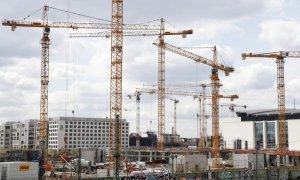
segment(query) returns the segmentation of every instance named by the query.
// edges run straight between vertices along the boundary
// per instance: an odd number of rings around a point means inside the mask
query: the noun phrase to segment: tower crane
[[[278,141],[278,146],[280,152],[281,150],[281,154],[284,155],[286,151],[287,149],[288,151],[288,141],[287,137],[288,133],[288,129],[286,127],[285,106],[285,93],[284,72],[284,66],[285,58],[300,58],[300,51],[277,51],[279,52],[261,53],[242,53],[241,55],[243,60],[244,60],[248,57],[270,58],[274,58],[276,59],[277,67],[277,85],[278,107],[278,131],[277,135]]]
[[[202,90],[202,92],[203,96],[199,97],[194,97],[194,99],[198,98],[199,102],[199,109],[200,115],[198,116],[199,120],[199,144],[201,148],[202,148],[206,147],[207,137],[207,122],[205,106],[206,98],[207,96],[206,91],[206,87],[211,86],[211,84],[201,84]]]
[[[164,38],[165,36],[174,35],[181,35],[184,39],[188,34],[192,34],[194,32],[190,29],[191,30],[176,31],[174,32],[165,30],[165,21],[162,17],[160,20],[161,24],[159,30],[146,31],[126,32],[122,32],[124,37],[125,36],[154,36],[158,35],[159,37],[160,44],[158,47],[158,92],[159,90],[158,97],[158,125],[158,149],[162,150],[163,148],[163,137],[160,135],[164,134],[164,131],[165,101],[164,91],[165,87],[165,51],[163,47],[164,45]],[[91,33],[71,33],[70,37],[76,38],[77,37],[104,37],[109,38],[110,36],[113,41],[113,33],[104,31],[105,32]],[[119,102],[121,102],[121,97],[119,97]],[[119,96],[121,96],[122,93],[119,93]],[[112,115],[112,111],[111,109],[111,113]],[[117,67],[120,68],[122,67]]]
[[[229,107],[229,109],[234,115],[235,108],[238,107],[246,109],[248,107],[245,105],[241,105],[230,103],[231,104],[224,103],[219,105],[221,106],[219,107]]]
[[[174,103],[174,112],[173,112],[174,114],[173,119],[174,117],[173,122],[173,128],[172,130],[173,142],[177,141],[175,139],[175,138],[177,134],[177,105],[179,102],[179,100],[175,98],[167,97],[166,98],[170,100]]]
[[[206,89],[207,87],[211,87],[211,84],[203,83],[185,83],[183,84],[168,84],[166,85],[166,89],[181,89],[190,88],[201,87],[202,91],[202,95],[200,96],[194,96],[194,99],[198,99],[199,101],[199,113],[197,116],[199,123],[199,137],[200,143],[199,141],[200,147],[204,147],[207,145],[205,145],[207,141],[207,119],[205,115],[205,108],[206,96],[207,98],[208,94],[206,94]],[[147,86],[156,87],[156,85],[144,85]]]
[[[127,95],[129,98],[130,100],[134,95],[136,98],[136,131],[137,135],[136,142],[136,146],[139,147],[140,145],[140,139],[141,135],[140,128],[140,104],[141,96],[141,92],[136,91],[133,95]]]
[[[200,92],[190,91],[182,91],[174,90],[167,88],[165,90],[165,95],[171,95],[186,96],[190,96],[194,98],[199,98],[199,99],[205,96],[205,98],[213,98],[213,96],[211,95],[204,94]],[[158,93],[158,89],[154,88],[136,88],[136,92],[137,91],[150,94],[156,94]],[[229,101],[233,101],[233,100],[238,98],[238,95],[226,95],[228,96],[218,94],[217,98],[226,98],[231,100]],[[214,152],[214,149],[211,150]]]
[[[39,154],[40,164],[42,165],[47,162],[48,139],[48,95],[49,73],[49,51],[50,41],[49,36],[51,28],[68,28],[76,30],[79,29],[104,29],[111,30],[112,40],[112,61],[111,68],[112,66],[111,75],[111,106],[110,133],[111,137],[110,146],[111,151],[114,152],[114,122],[112,117],[120,111],[121,103],[121,83],[122,78],[121,74],[122,54],[122,33],[123,29],[130,31],[135,30],[149,31],[160,30],[160,26],[153,25],[123,24],[122,16],[119,13],[123,14],[122,9],[122,0],[113,0],[113,9],[112,22],[111,24],[97,23],[85,23],[63,22],[48,22],[48,10],[52,7],[46,6],[43,7],[43,15],[42,22],[31,22],[11,20],[2,20],[2,26],[10,26],[13,32],[18,27],[22,27],[43,28],[43,36],[41,40],[42,47],[41,68],[41,86],[40,109],[40,143]],[[121,119],[121,113],[119,113],[120,117]],[[119,141],[121,145],[121,141]]]
[[[141,135],[140,128],[140,105],[142,92],[140,91],[135,91],[134,94],[130,95],[131,94],[127,95],[129,98],[130,100],[134,95],[136,98],[136,132],[139,136]],[[177,117],[176,112],[177,106],[176,106],[179,102],[179,100],[175,98],[167,97],[166,98],[170,100],[174,103],[174,126],[172,132],[172,133],[174,136],[174,138],[177,132],[176,125],[176,121]]]
[[[213,52],[213,60],[208,59],[196,54],[183,49],[164,42],[164,46],[163,44],[164,49],[188,58],[193,60],[199,63],[202,63],[212,67],[211,75],[212,95],[212,106],[213,138],[213,144],[212,149],[213,159],[212,168],[216,168],[220,167],[220,158],[219,127],[219,89],[220,85],[218,73],[218,69],[224,71],[227,77],[230,73],[234,71],[234,67],[228,67],[223,64],[221,64],[218,62],[216,45],[212,48]],[[160,47],[161,41],[160,41],[152,43],[156,46]]]

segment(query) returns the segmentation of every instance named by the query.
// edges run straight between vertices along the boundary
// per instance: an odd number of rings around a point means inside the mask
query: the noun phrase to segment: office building
[[[85,148],[96,148],[94,147],[109,148],[109,128],[110,122],[108,118],[96,118],[74,117],[58,117],[54,118],[49,118],[49,146],[48,144],[49,149],[62,149]],[[122,143],[122,147],[128,147],[129,143],[129,123],[122,119],[122,135],[121,139]]]
[[[258,149],[276,149],[278,146],[278,110],[252,110],[242,111],[236,112],[242,123],[249,122],[253,122],[253,149],[257,145]],[[288,149],[293,150],[299,150],[300,146],[299,141],[299,132],[296,127],[300,127],[300,110],[294,109],[286,109],[286,120],[287,140]],[[251,137],[248,138],[251,140]]]
[[[32,149],[36,149],[38,146],[38,136],[39,120],[35,120],[31,119],[29,120],[25,120],[25,122],[19,122],[21,121],[15,122],[6,122],[1,125],[0,126],[0,137],[1,135],[0,142],[0,147],[5,148],[15,148],[19,149],[21,148]]]

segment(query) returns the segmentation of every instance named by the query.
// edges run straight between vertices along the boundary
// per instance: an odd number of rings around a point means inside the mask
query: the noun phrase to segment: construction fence
[[[280,167],[272,167],[261,169],[256,172],[256,170],[242,169],[226,169],[214,170],[210,170],[194,173],[170,174],[152,176],[150,175],[146,176],[128,177],[122,177],[119,179],[124,180],[128,179],[132,180],[136,179],[143,180],[141,179],[150,180],[164,179],[185,180],[230,180],[247,180],[251,179],[264,180],[269,180],[278,179],[282,180],[289,179],[300,179],[300,167],[290,167],[282,166]]]

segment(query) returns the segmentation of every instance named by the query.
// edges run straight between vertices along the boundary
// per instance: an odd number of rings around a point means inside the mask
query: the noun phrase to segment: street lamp
[[[177,161],[177,155],[172,154],[170,155],[172,162],[172,169],[171,173],[172,171],[172,177],[174,174],[174,158],[176,158],[176,163]]]

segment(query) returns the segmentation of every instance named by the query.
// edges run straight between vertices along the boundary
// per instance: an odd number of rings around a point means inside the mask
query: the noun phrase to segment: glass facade
[[[266,143],[267,143],[266,145],[268,149],[271,149],[276,148],[275,133],[275,122],[266,122]]]
[[[255,133],[255,137],[254,141],[258,148],[258,149],[262,149],[263,147],[264,142],[263,139],[263,123],[259,122],[255,122],[254,125],[255,132],[253,133]]]

